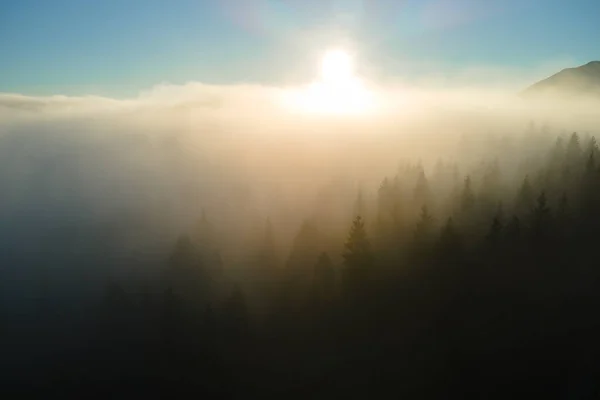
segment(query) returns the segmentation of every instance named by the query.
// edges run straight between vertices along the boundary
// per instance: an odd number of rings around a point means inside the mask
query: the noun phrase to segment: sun
[[[373,97],[371,92],[366,89],[359,77],[355,75],[354,59],[348,52],[341,49],[333,49],[324,52],[319,64],[320,68],[318,78],[306,88],[294,93],[290,102],[293,109],[315,114],[332,114],[355,115],[368,113],[373,110]]]
[[[326,52],[321,61],[321,77],[322,81],[328,84],[342,84],[346,83],[352,79],[354,66],[353,61],[348,53],[342,50],[337,49]]]

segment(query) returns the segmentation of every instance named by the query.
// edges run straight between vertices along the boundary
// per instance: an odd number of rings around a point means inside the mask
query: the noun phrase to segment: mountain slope
[[[581,96],[583,95],[600,96],[600,61],[592,61],[582,66],[573,68],[567,68],[548,78],[534,84],[522,92],[523,97],[536,97],[551,94],[565,96]]]

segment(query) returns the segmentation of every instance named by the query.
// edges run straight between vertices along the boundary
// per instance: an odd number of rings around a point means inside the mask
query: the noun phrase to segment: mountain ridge
[[[591,61],[583,65],[576,67],[566,68],[551,76],[533,84],[520,93],[522,96],[530,98],[552,94],[564,96],[589,96],[600,97],[600,61]]]

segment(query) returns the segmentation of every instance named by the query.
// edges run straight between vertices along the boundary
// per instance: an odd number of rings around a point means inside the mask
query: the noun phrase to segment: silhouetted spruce
[[[465,177],[461,198],[461,212],[466,213],[472,211],[475,202],[475,198],[471,184],[471,180],[470,176]]]
[[[542,191],[537,199],[536,205],[532,211],[532,223],[531,221],[532,236],[535,243],[541,244],[549,239],[551,226],[551,211],[547,204],[546,196],[544,191]]]
[[[526,175],[519,190],[517,197],[515,206],[518,213],[522,215],[530,211],[533,205],[534,199],[533,189],[530,182],[529,175]]]
[[[371,277],[373,273],[373,257],[363,220],[361,216],[357,216],[352,223],[348,237],[344,246],[343,256],[344,266],[344,271],[343,269],[345,288],[348,293],[353,294],[362,292],[365,287],[369,285]]]
[[[459,234],[455,225],[453,218],[449,217],[446,222],[441,231],[440,236],[438,242],[438,251],[442,257],[449,258],[451,259],[457,257],[462,253],[463,249],[463,244],[462,239]]]
[[[502,219],[501,215],[498,212],[493,218],[489,231],[486,236],[486,239],[489,245],[494,249],[500,244],[502,237],[503,230]]]

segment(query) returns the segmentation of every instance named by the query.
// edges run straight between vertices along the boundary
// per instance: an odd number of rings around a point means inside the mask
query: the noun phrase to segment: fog
[[[329,115],[305,113],[286,103],[286,93],[302,91],[304,87],[282,88],[251,85],[214,86],[194,82],[183,85],[159,85],[133,99],[114,99],[91,96],[75,97],[61,96],[37,97],[9,94],[0,95],[0,178],[3,195],[0,210],[4,251],[12,256],[48,260],[47,250],[57,257],[83,256],[96,245],[109,246],[112,252],[101,252],[99,258],[117,252],[121,266],[111,266],[111,273],[130,273],[127,259],[168,252],[177,235],[188,229],[204,210],[226,239],[226,256],[233,265],[241,263],[253,232],[270,219],[280,232],[284,250],[303,219],[320,213],[330,215],[332,225],[348,228],[347,216],[359,188],[373,193],[384,176],[394,173],[402,161],[420,162],[430,170],[438,159],[458,162],[467,171],[484,158],[498,158],[517,173],[519,164],[540,148],[540,142],[525,135],[533,124],[545,129],[544,145],[554,141],[555,135],[564,131],[595,132],[600,125],[597,101],[561,101],[558,96],[530,102],[507,90],[469,87],[461,89],[368,86],[376,99],[376,110],[366,115]],[[67,275],[99,276],[107,266],[90,266],[87,258],[84,265],[77,264]],[[10,262],[3,268],[21,284],[27,269]],[[336,187],[332,207],[321,200],[329,188]],[[2,281],[23,296],[9,277]],[[510,138],[510,149],[497,145]],[[98,242],[92,235],[108,238]]]
[[[0,95],[0,233],[2,317],[5,322],[7,361],[26,368],[27,363],[43,364],[80,342],[64,332],[76,331],[79,321],[103,300],[107,281],[117,280],[134,291],[158,284],[179,236],[193,231],[201,219],[209,222],[227,277],[222,296],[226,296],[232,286],[240,285],[248,296],[250,309],[259,309],[260,290],[250,284],[255,274],[253,257],[261,245],[266,223],[273,228],[278,264],[284,265],[294,252],[294,239],[307,220],[318,224],[321,251],[327,251],[335,264],[340,264],[344,241],[356,212],[358,193],[366,208],[364,214],[369,234],[375,231],[377,192],[385,177],[391,178],[408,165],[420,165],[429,177],[436,176],[440,163],[456,165],[461,186],[465,176],[471,176],[478,191],[483,186],[482,165],[492,159],[499,164],[504,180],[498,199],[511,202],[528,173],[544,166],[557,137],[579,132],[583,141],[600,131],[599,101],[590,98],[564,99],[558,93],[537,100],[525,99],[512,90],[484,87],[451,88],[397,84],[367,86],[377,101],[373,111],[358,115],[332,115],[304,112],[289,105],[289,96],[305,87],[273,87],[254,85],[219,86],[192,82],[182,85],[159,85],[129,100],[100,97]],[[439,199],[431,206],[441,227],[445,218],[446,200]],[[48,327],[39,316],[39,303],[52,310]],[[40,326],[45,327],[45,338],[35,348],[32,344]],[[441,193],[450,193],[449,183],[438,176]],[[409,211],[416,223],[420,205]]]

